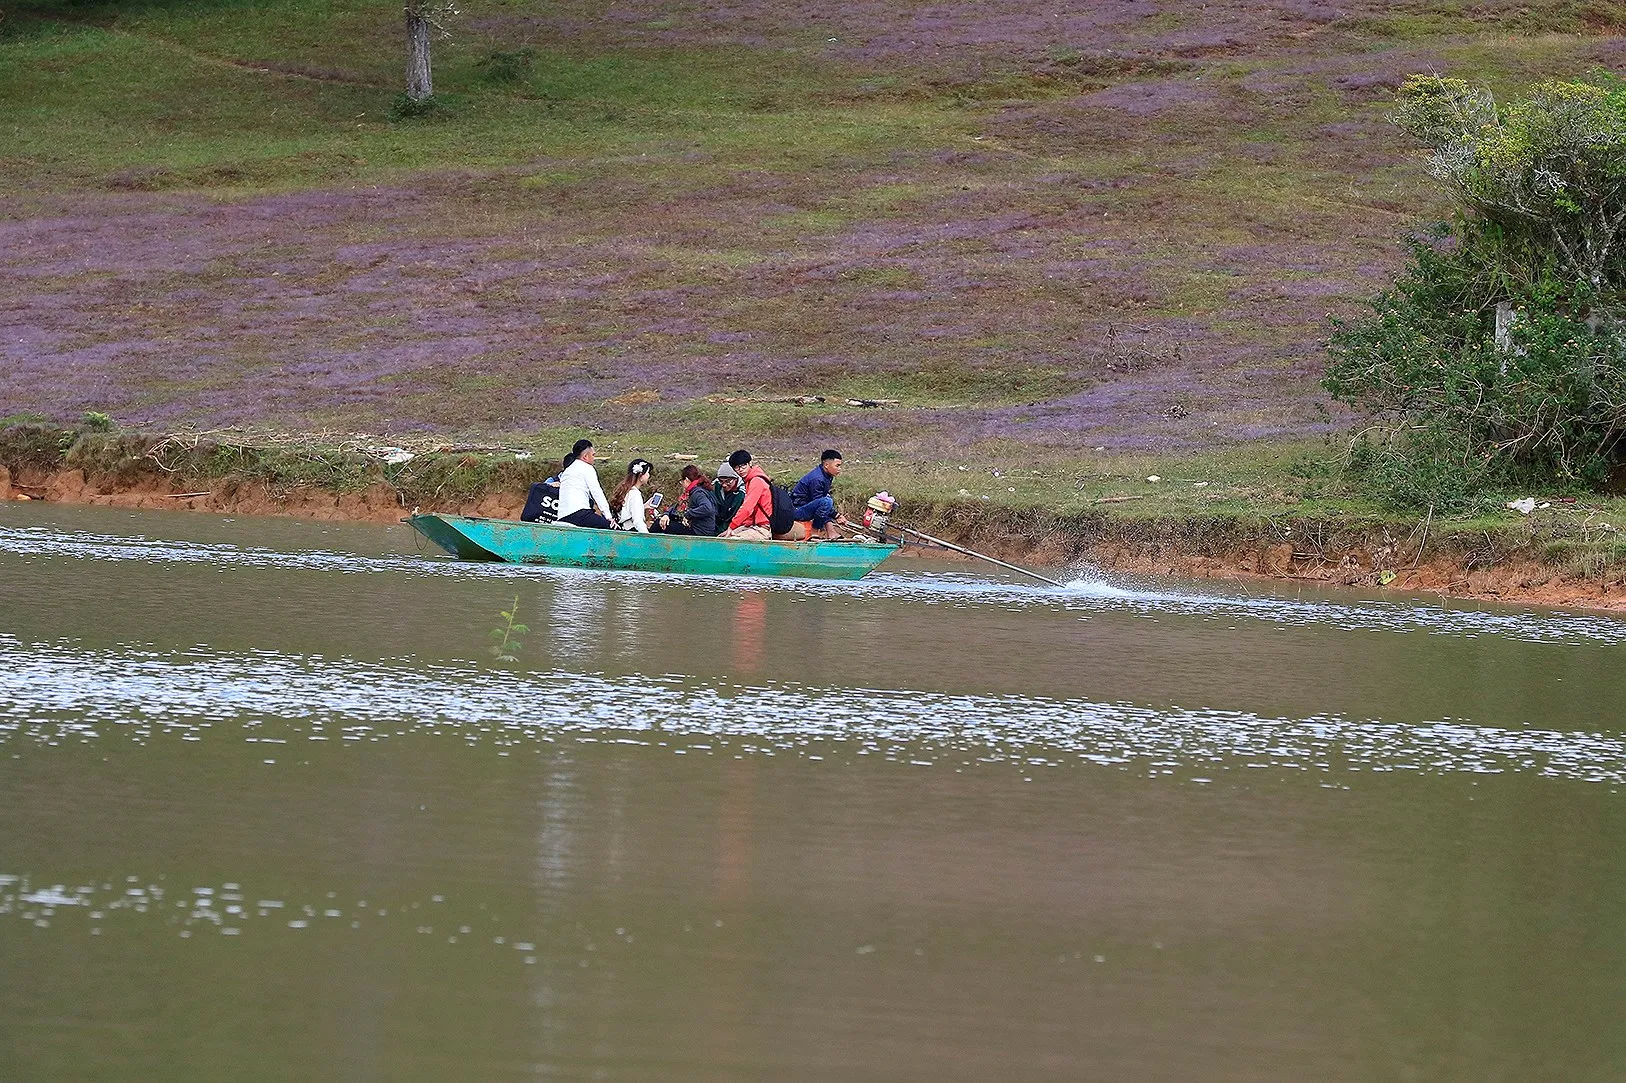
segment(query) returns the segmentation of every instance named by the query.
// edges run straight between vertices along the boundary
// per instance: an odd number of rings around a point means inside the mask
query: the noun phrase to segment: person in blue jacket
[[[809,540],[841,537],[835,525],[848,523],[833,500],[833,484],[842,471],[842,455],[838,450],[828,449],[822,453],[819,465],[805,475],[796,483],[791,492],[794,520],[807,526],[805,536]]]

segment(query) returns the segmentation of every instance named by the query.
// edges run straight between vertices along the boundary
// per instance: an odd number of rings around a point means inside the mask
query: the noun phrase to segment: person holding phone
[[[651,531],[673,535],[694,535],[696,532],[686,520],[680,508],[675,511],[661,512],[662,494],[656,493],[651,496],[648,506],[652,514],[651,523]]]
[[[616,526],[620,529],[648,533],[652,509],[646,507],[642,486],[651,477],[652,465],[649,461],[639,458],[631,461],[628,465],[626,476],[613,492],[610,501],[612,510],[616,518]]]
[[[718,507],[713,491],[711,479],[697,465],[689,464],[682,470],[683,488],[677,505],[691,533],[701,536],[715,536],[720,528],[718,524]]]

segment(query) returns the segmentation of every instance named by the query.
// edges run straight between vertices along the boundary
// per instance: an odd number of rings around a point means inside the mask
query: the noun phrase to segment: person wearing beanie
[[[718,533],[725,531],[733,520],[744,500],[744,493],[740,484],[740,476],[728,462],[724,461],[719,466],[713,486],[713,495],[716,506],[716,524]]]

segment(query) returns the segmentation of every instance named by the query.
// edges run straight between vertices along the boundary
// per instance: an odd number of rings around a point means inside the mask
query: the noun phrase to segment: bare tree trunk
[[[421,102],[432,96],[432,88],[430,57],[430,44],[431,26],[429,20],[409,6],[406,13],[407,49],[407,97],[414,102]]]

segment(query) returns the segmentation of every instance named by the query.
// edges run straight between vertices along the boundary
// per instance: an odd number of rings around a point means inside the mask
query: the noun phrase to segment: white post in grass
[[[1522,347],[1515,348],[1511,334],[1513,326],[1518,319],[1518,312],[1510,301],[1501,301],[1496,305],[1494,327],[1494,342],[1497,350],[1502,355],[1499,366],[1501,375],[1506,376],[1508,369],[1507,354],[1512,353],[1518,356],[1524,356],[1526,352]]]

